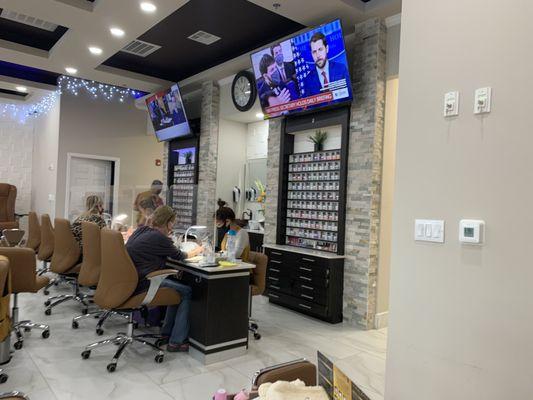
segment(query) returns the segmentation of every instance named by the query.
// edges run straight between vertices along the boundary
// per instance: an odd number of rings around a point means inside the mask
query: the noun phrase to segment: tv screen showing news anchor
[[[280,116],[352,100],[352,90],[342,29],[341,20],[335,20],[259,51],[251,55],[259,99],[265,118]]]
[[[190,134],[191,130],[187,119],[179,89],[177,83],[167,90],[153,95],[146,99],[146,104],[154,127],[155,133],[159,141],[164,141]]]

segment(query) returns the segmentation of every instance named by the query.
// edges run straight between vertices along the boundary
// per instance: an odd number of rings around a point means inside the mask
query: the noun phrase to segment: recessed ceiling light
[[[25,92],[23,93],[27,92],[27,87],[23,86],[17,86],[16,89],[19,92]]]
[[[140,7],[142,11],[150,13],[155,12],[157,8],[156,7],[153,3],[149,2],[141,2],[140,5]]]
[[[264,114],[262,113],[256,113],[256,117],[262,119],[264,118]]]
[[[99,55],[102,54],[102,49],[98,47],[94,46],[90,46],[89,49],[90,52],[95,55]]]
[[[123,31],[122,29],[115,27],[111,27],[110,30],[111,34],[116,37],[121,37],[125,35],[124,29]]]
[[[65,70],[67,73],[71,74],[75,74],[79,71],[76,68],[72,67],[66,67]]]

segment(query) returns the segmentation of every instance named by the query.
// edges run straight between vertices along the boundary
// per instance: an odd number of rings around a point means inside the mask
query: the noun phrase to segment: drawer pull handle
[[[298,278],[308,281],[312,281],[312,279],[307,277],[301,276]]]
[[[302,288],[310,290],[314,290],[314,288],[306,285],[301,285]]]
[[[280,290],[280,287],[274,285],[270,285],[270,288],[277,289],[275,290]]]
[[[281,261],[271,260],[270,260],[272,263],[281,264],[283,263]]]
[[[271,251],[271,254],[278,255],[278,256],[282,256],[283,254],[279,252]]]
[[[306,298],[312,300],[314,300],[314,297],[302,294],[301,293],[301,297]]]
[[[307,258],[302,258],[302,260],[310,262],[315,262],[315,260]]]
[[[313,271],[312,269],[303,267],[299,267],[300,270],[311,272]]]
[[[279,281],[279,278],[274,277],[270,276],[267,278],[271,280]]]
[[[269,297],[279,298],[280,297],[274,294],[270,293],[269,293]]]
[[[302,304],[298,304],[299,306],[304,308],[307,309],[311,310],[312,308],[312,307]]]
[[[278,273],[281,271],[279,269],[271,268],[270,267],[270,271],[276,272]]]

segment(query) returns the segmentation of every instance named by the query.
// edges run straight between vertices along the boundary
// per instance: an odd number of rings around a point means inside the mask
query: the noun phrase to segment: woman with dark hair
[[[227,228],[227,230],[222,239],[220,246],[221,250],[226,250],[226,245],[229,231],[234,231],[236,235],[235,258],[241,258],[243,261],[247,261],[250,250],[250,245],[248,232],[240,227],[236,222],[236,217],[234,211],[230,208],[225,205],[227,204],[223,200],[219,199],[217,203],[220,206],[216,212],[216,225],[218,229]]]

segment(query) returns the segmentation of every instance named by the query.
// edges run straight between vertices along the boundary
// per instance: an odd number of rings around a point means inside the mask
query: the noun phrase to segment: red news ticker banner
[[[333,92],[326,92],[309,97],[293,101],[280,105],[267,107],[266,110],[267,114],[275,114],[296,109],[319,104],[332,101],[333,99]]]

